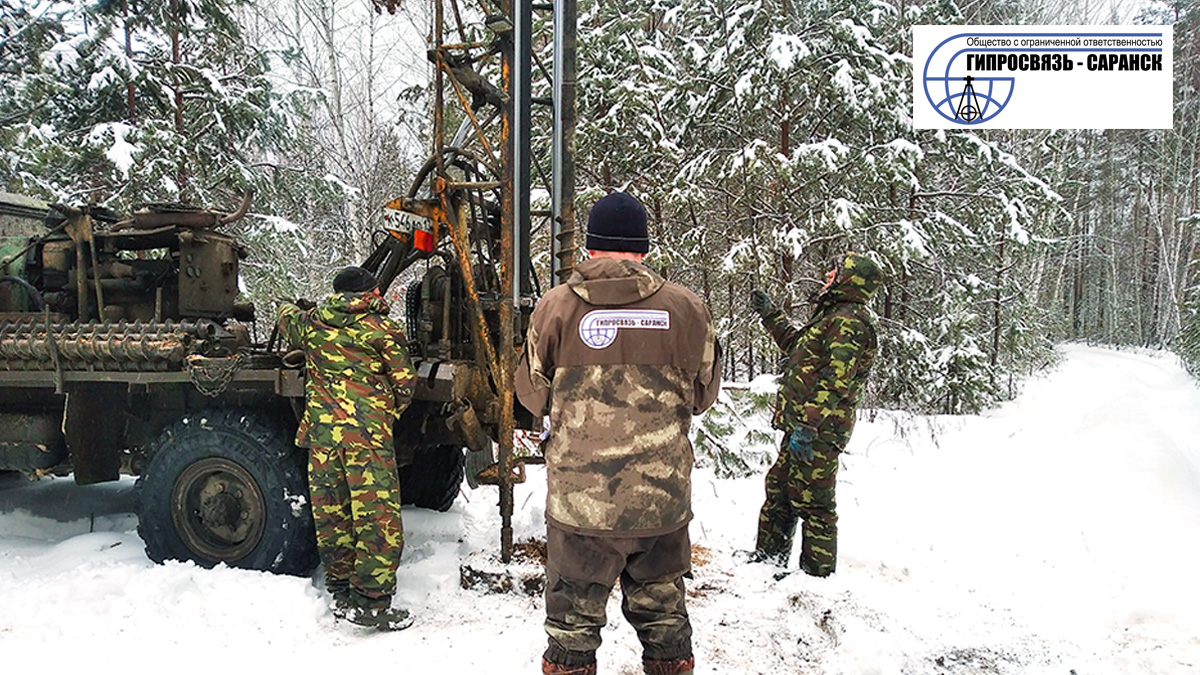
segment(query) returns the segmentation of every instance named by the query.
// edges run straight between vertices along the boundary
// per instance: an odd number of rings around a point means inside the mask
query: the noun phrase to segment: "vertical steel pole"
[[[530,213],[531,172],[531,115],[532,57],[532,0],[515,0],[512,21],[514,27],[513,40],[512,102],[513,109],[512,138],[514,170],[513,198],[514,202],[514,274],[518,275],[512,291],[513,308],[520,307],[522,296],[530,295],[530,257],[531,220]]]
[[[512,36],[504,53],[501,70],[510,98],[502,119],[502,189],[500,271],[501,294],[510,296],[511,302],[501,301],[498,308],[500,328],[499,372],[496,378],[501,408],[498,464],[501,520],[501,561],[511,562],[513,547],[512,513],[513,501],[514,391],[515,352],[514,347],[514,317],[519,310],[529,257],[530,122],[531,42],[531,0],[506,0],[504,9],[513,25]]]
[[[557,0],[554,4],[554,46],[553,73],[554,83],[553,104],[551,233],[551,286],[565,282],[573,269],[576,256],[574,192],[574,176],[576,72],[576,28],[577,0]]]

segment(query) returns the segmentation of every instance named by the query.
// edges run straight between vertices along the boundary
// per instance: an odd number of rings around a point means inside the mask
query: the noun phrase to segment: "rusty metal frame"
[[[462,91],[462,85],[449,67],[444,56],[444,50],[451,47],[441,47],[436,50],[436,57],[439,70],[443,71],[445,76],[449,78],[454,90],[465,113],[472,124],[477,139],[486,153],[489,167],[498,174],[498,163],[495,154],[484,133],[483,128]]]

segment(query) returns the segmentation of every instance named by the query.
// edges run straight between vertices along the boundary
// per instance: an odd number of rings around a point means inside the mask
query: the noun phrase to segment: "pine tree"
[[[655,3],[637,11],[588,5],[581,44],[593,45],[580,86],[591,93],[581,114],[580,153],[585,200],[603,189],[630,189],[647,201],[660,245],[649,261],[699,292],[712,308],[726,348],[727,379],[749,378],[774,368],[777,352],[744,301],[752,287],[767,289],[798,323],[806,319],[808,295],[818,287],[832,257],[852,249],[875,257],[892,278],[878,303],[882,316],[881,357],[871,393],[877,402],[929,410],[976,410],[1011,392],[1011,373],[1045,360],[1050,343],[1037,335],[1037,298],[1024,271],[1045,244],[1038,234],[1060,214],[1057,194],[996,142],[972,133],[914,132],[911,128],[911,83],[906,41],[911,23],[953,21],[952,9],[936,3],[900,10],[881,3],[700,0]]]
[[[248,189],[256,193],[253,212],[263,216],[244,220],[231,229],[249,241],[253,258],[244,268],[247,285],[258,299],[290,295],[310,286],[309,279],[290,273],[311,244],[294,222],[318,222],[338,212],[346,194],[324,178],[327,170],[319,156],[312,155],[305,125],[307,100],[301,92],[281,97],[270,86],[268,53],[246,41],[240,27],[242,0],[171,0],[167,2],[111,0],[59,10],[59,14],[25,19],[30,29],[13,32],[3,45],[5,86],[14,94],[0,102],[0,117],[14,122],[4,126],[0,182],[8,189],[56,201],[100,203],[124,212],[147,203],[178,202],[232,210]]]

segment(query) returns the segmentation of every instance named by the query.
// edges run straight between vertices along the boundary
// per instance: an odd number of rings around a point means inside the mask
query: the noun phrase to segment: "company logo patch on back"
[[[594,310],[586,314],[581,320],[579,326],[579,335],[584,344],[593,349],[603,349],[613,344],[620,330],[629,329],[670,330],[670,313],[664,310],[645,310],[627,309],[625,310]]]

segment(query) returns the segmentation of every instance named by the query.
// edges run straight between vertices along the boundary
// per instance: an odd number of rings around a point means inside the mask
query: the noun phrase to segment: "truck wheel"
[[[413,463],[399,469],[402,503],[444,512],[450,508],[458,494],[463,477],[464,453],[462,448],[451,445],[421,446],[417,448]]]
[[[164,431],[151,447],[152,456],[136,484],[136,506],[139,519],[138,531],[152,560],[190,560],[208,568],[222,562],[234,567],[298,575],[310,574],[318,560],[307,485],[306,452],[295,447],[287,430],[259,413],[241,410],[210,410],[188,415]]]

